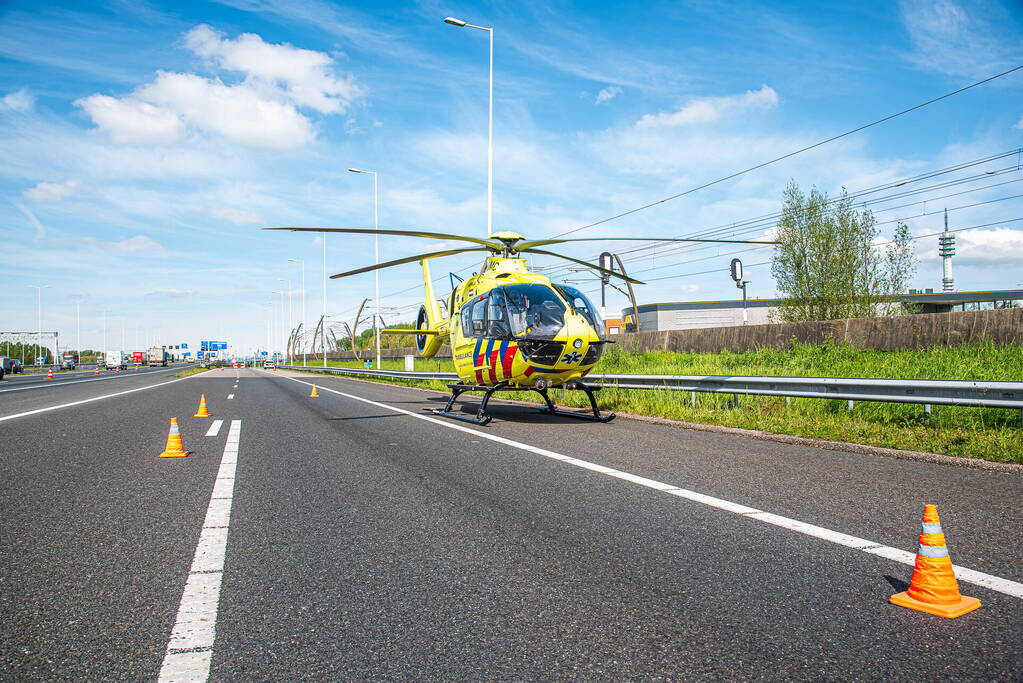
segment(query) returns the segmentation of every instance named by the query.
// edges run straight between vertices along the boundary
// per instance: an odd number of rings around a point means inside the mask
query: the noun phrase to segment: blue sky
[[[556,235],[715,180],[1023,63],[1023,11],[1013,2],[791,3],[691,2],[607,3],[344,3],[319,0],[234,0],[166,3],[129,1],[104,3],[7,2],[0,5],[0,197],[3,207],[0,289],[5,329],[36,329],[35,284],[43,284],[43,327],[74,339],[76,301],[80,303],[83,346],[100,346],[106,310],[109,345],[118,346],[123,322],[128,347],[159,339],[163,344],[227,338],[243,350],[266,347],[274,290],[292,290],[296,325],[301,316],[300,268],[288,258],[306,261],[306,317],[311,325],[323,307],[321,242],[309,234],[260,232],[269,225],[372,225],[372,177],[345,172],[350,165],[379,172],[381,226],[486,235],[487,34],[442,23],[446,15],[495,29],[495,225],[535,238]],[[681,199],[576,233],[572,237],[693,235],[777,211],[786,183],[854,192],[1023,147],[1023,71],[907,115]],[[903,217],[917,236],[941,230],[940,210],[948,206],[953,229],[1023,218],[1023,174],[1014,155],[904,186],[904,191],[956,180],[963,182],[872,205],[885,235]],[[691,247],[635,251],[626,265],[649,284],[637,289],[641,302],[736,298],[727,263],[741,247]],[[955,275],[960,290],[1012,287],[1023,280],[1023,219],[960,233]],[[382,272],[385,321],[411,320],[419,295],[416,265]],[[328,282],[326,308],[330,319],[351,319],[360,300],[373,296],[373,274]],[[373,238],[330,236],[327,241],[329,274],[373,262]],[[768,249],[742,251],[752,296],[773,296]],[[934,237],[918,240],[916,286],[940,288],[941,270]],[[422,239],[382,238],[382,260],[438,248]],[[474,256],[434,262],[435,277],[477,268]],[[590,259],[609,245],[599,242],[565,250]],[[727,236],[763,237],[767,225]],[[608,309],[626,305],[615,293]]]

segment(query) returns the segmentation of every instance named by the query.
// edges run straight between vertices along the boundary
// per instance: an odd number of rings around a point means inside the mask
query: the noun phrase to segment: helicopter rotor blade
[[[590,268],[608,276],[617,278],[635,284],[645,284],[645,283],[623,274],[602,268],[598,265],[570,257],[557,253],[534,248],[518,249],[519,252],[527,251],[531,253],[536,253],[559,258],[573,262]]]
[[[537,246],[575,242],[608,241],[635,241],[658,242],[684,242],[707,243],[742,244],[773,245],[780,244],[776,241],[732,240],[721,239],[679,238],[640,238],[618,237],[609,237],[605,238],[590,238],[538,240],[523,242],[513,247],[519,252]]]
[[[421,260],[439,257],[470,252],[490,251],[490,249],[480,248],[464,248],[421,254],[390,261],[332,275],[329,277],[332,279],[342,278],[363,273]]]
[[[308,232],[328,232],[354,234],[379,235],[389,235],[419,237],[432,239],[453,240],[458,240],[483,245],[498,251],[504,248],[503,243],[493,240],[486,240],[468,236],[421,231],[360,228],[307,227],[269,227],[262,230],[274,230]]]

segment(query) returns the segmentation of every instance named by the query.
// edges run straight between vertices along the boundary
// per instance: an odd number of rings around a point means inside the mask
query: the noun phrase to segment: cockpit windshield
[[[496,288],[489,293],[491,311],[506,322],[512,336],[517,337],[524,336],[541,339],[552,339],[564,326],[565,307],[555,292],[545,286],[534,284],[520,284]]]
[[[603,337],[604,333],[604,326],[603,321],[598,311],[584,294],[579,290],[571,286],[559,284],[555,286],[572,307],[574,311],[584,316],[595,330],[599,336]]]

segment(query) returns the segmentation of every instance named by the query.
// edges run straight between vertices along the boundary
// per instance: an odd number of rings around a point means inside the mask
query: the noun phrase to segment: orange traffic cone
[[[53,379],[54,377],[53,378],[52,368],[48,368],[47,380],[48,379]]]
[[[99,367],[97,366],[93,374],[95,375],[99,375],[100,374]]]
[[[190,452],[184,451],[177,418],[171,418],[170,423],[170,429],[167,440],[165,451],[158,457],[186,457]]]
[[[208,411],[205,396],[206,395],[202,394],[200,400],[197,412],[193,417],[210,417],[211,415]]]
[[[119,366],[118,368],[115,369],[115,374],[119,374],[120,370]]]
[[[319,396],[316,385],[313,385],[310,397],[319,397]]]
[[[936,506],[927,504],[924,511],[918,551],[909,589],[890,597],[890,603],[948,618],[955,618],[981,607],[980,601],[975,598],[962,596],[959,591]]]
[[[133,372],[139,372],[139,366],[135,364]]]

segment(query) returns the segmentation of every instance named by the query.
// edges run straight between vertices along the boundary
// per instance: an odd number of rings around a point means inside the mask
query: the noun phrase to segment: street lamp
[[[376,367],[379,371],[381,367],[380,334],[379,324],[380,316],[380,293],[379,270],[375,270],[375,282],[376,320],[374,325],[375,333],[376,357]],[[362,174],[369,174],[373,176],[374,182],[374,229],[378,229],[378,193],[377,172],[352,168],[347,168],[350,172]],[[375,234],[375,264],[379,264],[379,234]]]
[[[28,285],[29,288],[36,288],[38,296],[37,305],[37,313],[38,317],[37,321],[38,325],[37,330],[37,359],[41,354],[41,290],[44,288],[49,288],[49,285]]]
[[[301,268],[302,298],[302,325],[306,324],[306,304],[305,306],[306,299],[305,276],[305,260],[290,258],[287,261],[299,263]],[[303,342],[303,366],[306,366],[306,355],[305,346]]]
[[[451,17],[446,17],[443,22],[458,27],[467,27],[487,31],[489,35],[489,93],[488,116],[488,181],[487,210],[487,227],[488,239],[492,234],[493,222],[492,218],[493,212],[493,119],[492,115],[493,111],[493,28],[469,24],[462,20]]]
[[[277,323],[282,325],[284,304],[283,291],[275,290],[271,292],[271,300],[272,316],[276,317],[277,313],[276,302],[273,297],[273,295],[281,294],[281,312],[280,319],[276,321],[273,326],[276,331],[276,335],[280,338],[280,330],[276,327]],[[278,337],[277,343],[274,344],[276,347],[280,340]],[[272,350],[271,353],[273,354],[276,352]]]
[[[286,362],[291,363],[291,347],[290,343],[291,339],[291,334],[293,330],[293,322],[292,289],[292,281],[289,279],[281,278],[277,278],[278,281],[287,282],[288,286],[288,337],[286,343]],[[282,319],[283,317],[283,309],[284,301],[282,292]]]
[[[325,342],[326,309],[327,303],[327,254],[326,241],[327,233],[322,233],[321,237],[322,251],[323,279],[322,304],[322,316],[320,326],[321,330],[321,347],[323,354],[323,367],[327,368],[327,352]]]

